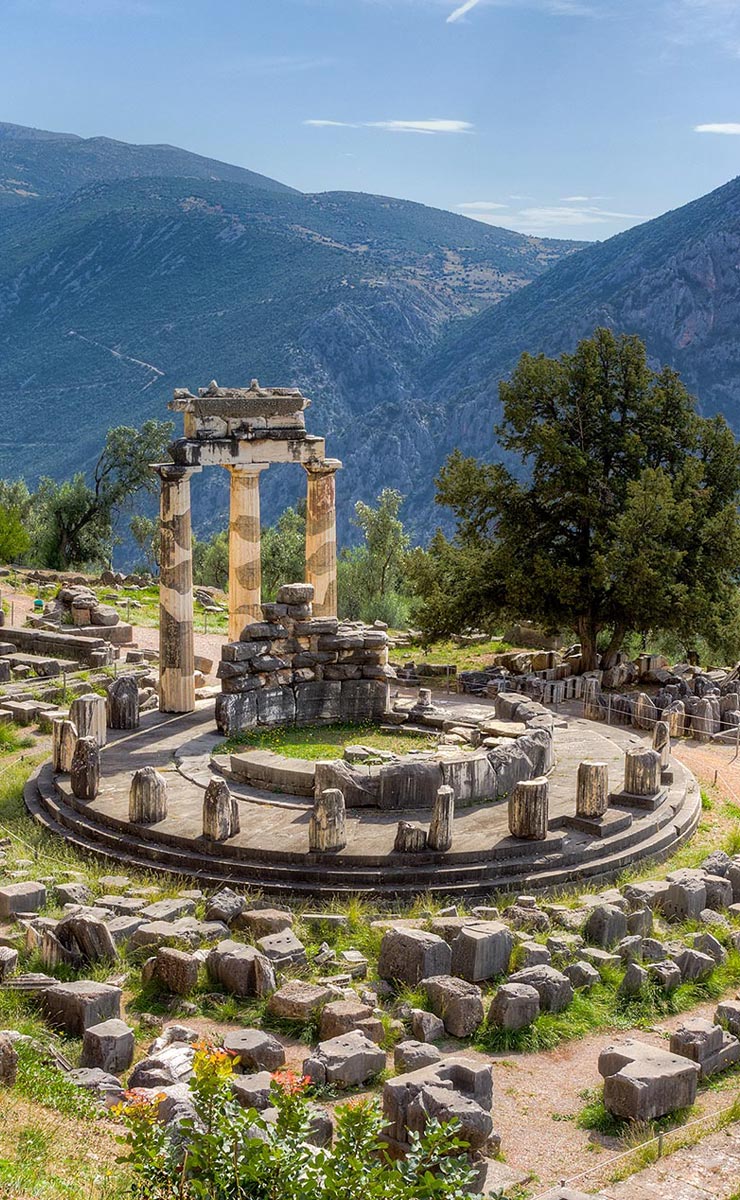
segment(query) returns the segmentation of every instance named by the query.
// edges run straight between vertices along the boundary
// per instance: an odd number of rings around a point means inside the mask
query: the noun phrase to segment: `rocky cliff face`
[[[735,180],[698,201],[586,250],[559,265],[524,291],[467,323],[457,337],[442,342],[422,365],[421,384],[435,401],[444,406],[447,425],[454,424],[461,445],[468,452],[493,456],[496,451],[491,429],[499,414],[498,381],[509,373],[524,350],[554,354],[570,349],[599,324],[643,337],[655,366],[666,363],[678,370],[706,415],[721,411],[740,434],[740,343],[736,334],[740,320],[740,180]],[[444,437],[437,442],[438,460],[447,452]]]

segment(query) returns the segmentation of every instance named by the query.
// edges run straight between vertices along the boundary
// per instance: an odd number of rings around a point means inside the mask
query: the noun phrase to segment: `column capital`
[[[261,463],[239,464],[222,464],[232,475],[255,476],[268,469],[271,464],[267,462]]]
[[[342,462],[337,459],[326,459],[321,461],[316,461],[303,463],[304,468],[308,474],[319,475],[328,475],[333,474],[343,466]]]
[[[159,464],[151,464],[151,469],[157,473],[163,481],[176,483],[188,481],[193,474],[200,472],[202,468],[198,466],[184,466],[168,462]]]

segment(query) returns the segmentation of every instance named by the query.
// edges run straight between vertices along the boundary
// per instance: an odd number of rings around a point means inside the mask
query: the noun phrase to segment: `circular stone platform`
[[[457,808],[452,851],[445,853],[398,854],[393,849],[398,819],[428,823],[429,811],[347,810],[348,847],[338,854],[313,854],[308,851],[309,798],[266,792],[229,779],[229,784],[239,803],[242,832],[226,843],[211,843],[202,837],[203,791],[214,774],[210,756],[221,738],[214,730],[212,703],[206,702],[184,717],[147,712],[137,732],[109,733],[110,742],[103,752],[101,789],[97,798],[88,804],[73,797],[67,776],[54,777],[49,763],[40,768],[26,785],[25,802],[34,818],[80,850],[109,858],[127,867],[180,874],[210,887],[228,883],[262,890],[265,894],[310,896],[361,893],[393,899],[429,891],[452,897],[487,895],[496,890],[556,888],[578,879],[608,879],[640,859],[665,857],[694,832],[701,812],[700,793],[694,777],[679,761],[670,760],[674,780],[655,812],[615,806],[611,811],[628,816],[600,838],[565,826],[564,820],[575,812],[575,775],[580,760],[595,759],[608,762],[611,791],[622,787],[624,749],[644,741],[630,730],[568,717],[554,731],[557,764],[550,776],[550,831],[545,842],[525,842],[509,836],[505,800]],[[132,771],[152,765],[167,777],[169,817],[155,826],[134,826],[128,822],[128,793]]]

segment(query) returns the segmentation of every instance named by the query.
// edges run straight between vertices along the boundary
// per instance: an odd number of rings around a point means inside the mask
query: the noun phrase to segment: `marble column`
[[[315,617],[335,617],[337,613],[337,565],[335,487],[335,473],[342,466],[338,460],[330,459],[322,463],[305,464],[308,479],[306,525],[306,582],[314,586],[313,613]]]
[[[230,477],[229,568],[229,642],[237,641],[245,625],[252,621],[261,619],[261,551],[259,475],[269,464],[256,464],[248,466],[229,466]]]
[[[160,620],[160,711],[181,713],[193,711],[195,705],[193,619],[192,548],[189,481],[194,469],[173,464],[162,464],[154,467],[161,479]]]

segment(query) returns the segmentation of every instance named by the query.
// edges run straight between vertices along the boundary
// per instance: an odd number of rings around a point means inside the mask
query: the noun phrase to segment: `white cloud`
[[[702,124],[694,126],[694,131],[698,133],[705,133],[725,135],[740,135],[740,123],[710,123],[708,124]]]
[[[467,212],[488,212],[509,208],[505,204],[487,201],[477,201],[473,202],[458,203],[457,208],[462,211]]]
[[[498,226],[503,225],[523,233],[545,236],[555,233],[572,236],[574,230],[606,225],[614,227],[635,224],[652,218],[644,215],[604,209],[594,205],[567,205],[562,203],[555,205],[528,206],[505,214],[496,214],[489,210],[468,211],[466,215],[482,222]]]
[[[560,203],[567,204],[579,204],[605,200],[608,198],[602,195],[598,196],[578,195],[573,195],[561,198]]]
[[[320,119],[307,119],[302,123],[307,126],[318,127],[363,128],[380,129],[391,132],[410,133],[426,135],[472,133],[475,127],[467,121],[448,119],[402,120],[372,121],[368,122],[348,122]]]
[[[464,0],[464,2],[445,18],[447,23],[454,23],[458,21],[479,4],[480,0]]]

